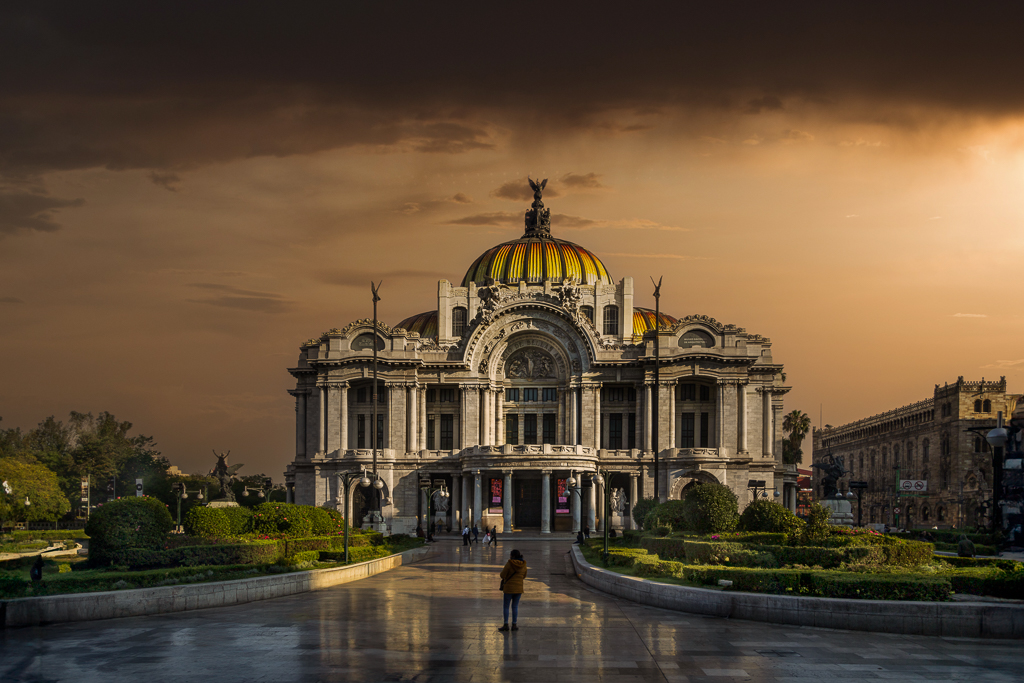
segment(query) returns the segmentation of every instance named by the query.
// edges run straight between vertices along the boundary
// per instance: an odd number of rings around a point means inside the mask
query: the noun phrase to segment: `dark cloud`
[[[525,176],[524,178],[511,180],[506,182],[494,190],[490,194],[492,197],[517,201],[522,202],[532,202],[534,193],[529,184],[528,180]],[[545,188],[543,193],[545,198],[553,198],[561,196],[561,192],[549,182]]]
[[[595,189],[601,189],[605,187],[600,181],[600,175],[592,172],[585,174],[575,174],[570,172],[561,177],[559,182],[570,188]]]
[[[751,114],[759,114],[764,111],[774,111],[783,109],[783,104],[781,99],[773,95],[767,95],[749,100],[744,112]]]
[[[54,219],[54,212],[60,209],[83,206],[85,199],[63,199],[51,197],[44,194],[27,192],[0,192],[0,235],[9,234],[25,231],[53,232],[59,230],[61,226]]]
[[[227,308],[264,313],[279,313],[291,307],[293,302],[289,301],[279,294],[249,290],[232,286],[214,283],[190,283],[189,287],[199,289],[209,293],[205,298],[187,299],[187,302]]]
[[[463,193],[459,192],[450,198],[451,202],[462,204],[467,204],[472,203],[472,199]]]
[[[545,5],[542,12],[508,12],[503,6],[451,13],[429,4],[401,8],[384,3],[342,3],[283,12],[273,5],[248,5],[242,18],[232,5],[200,4],[111,3],[101,12],[86,3],[5,4],[0,11],[0,130],[0,174],[37,174],[52,170],[95,167],[155,169],[164,173],[251,156],[301,154],[355,145],[394,151],[454,154],[496,149],[505,133],[532,140],[571,129],[647,130],[653,124],[636,116],[661,116],[676,109],[706,110],[718,116],[776,111],[811,102],[832,112],[871,122],[892,121],[897,109],[905,117],[945,119],[950,112],[989,115],[1015,114],[1024,110],[1024,89],[1015,86],[1024,64],[1018,29],[1024,22],[1024,4],[808,2],[788,3],[785,10],[762,3],[728,6],[679,4],[651,5],[637,11],[603,11],[601,6]],[[531,63],[521,55],[543,52],[543,62]]]
[[[150,180],[155,184],[161,186],[170,191],[175,192],[179,190],[178,184],[181,180],[178,174],[171,172],[152,171],[149,175]]]
[[[0,297],[0,304],[25,304],[24,300],[16,297]]]
[[[594,220],[582,217],[563,214],[554,214],[551,219],[552,225],[560,228],[571,229],[584,229],[598,226],[601,222]]]
[[[447,221],[448,224],[456,225],[479,226],[505,226],[519,222],[523,220],[523,214],[500,211],[477,214]]]

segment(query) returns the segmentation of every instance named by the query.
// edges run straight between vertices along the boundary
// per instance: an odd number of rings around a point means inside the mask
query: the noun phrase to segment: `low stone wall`
[[[423,559],[430,549],[422,547],[401,553],[348,566],[288,573],[228,581],[113,591],[34,597],[0,601],[0,622],[3,628],[44,625],[56,623],[148,615],[227,606],[323,589],[358,580]]]
[[[976,603],[906,602],[820,598],[735,592],[667,584],[620,574],[594,566],[585,561],[578,547],[572,546],[572,560],[577,576],[585,583],[601,591],[638,603],[690,613],[790,625],[918,635],[1024,639],[1024,604]]]

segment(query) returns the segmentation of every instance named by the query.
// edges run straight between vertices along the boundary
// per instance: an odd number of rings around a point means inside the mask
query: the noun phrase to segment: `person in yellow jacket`
[[[524,581],[527,574],[527,567],[524,559],[519,550],[513,549],[510,554],[510,558],[500,573],[501,583],[500,587],[503,592],[503,603],[504,625],[498,630],[504,632],[517,630],[518,605],[524,591]],[[512,623],[510,629],[509,622],[509,615],[510,605],[512,614]]]

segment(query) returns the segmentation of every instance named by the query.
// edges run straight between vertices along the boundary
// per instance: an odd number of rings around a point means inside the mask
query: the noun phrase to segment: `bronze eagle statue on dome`
[[[548,180],[546,179],[541,180],[539,183],[534,181],[528,176],[528,181],[531,188],[534,192],[534,200],[540,201],[542,197],[542,192],[545,187]]]

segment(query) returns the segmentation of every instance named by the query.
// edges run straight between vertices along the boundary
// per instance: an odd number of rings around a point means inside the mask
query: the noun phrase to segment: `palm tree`
[[[811,428],[811,419],[807,414],[799,410],[793,410],[784,417],[783,428],[789,435],[784,450],[784,462],[791,464],[799,464],[802,454],[801,444]]]

